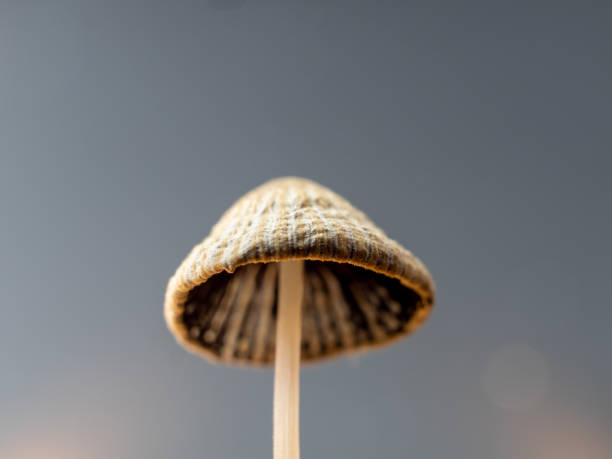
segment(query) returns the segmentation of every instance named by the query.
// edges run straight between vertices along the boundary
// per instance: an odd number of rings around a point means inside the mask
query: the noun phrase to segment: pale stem
[[[302,303],[303,293],[303,260],[292,260],[279,262],[279,289],[276,334],[274,397],[273,426],[274,459],[300,459],[299,436],[299,383]]]

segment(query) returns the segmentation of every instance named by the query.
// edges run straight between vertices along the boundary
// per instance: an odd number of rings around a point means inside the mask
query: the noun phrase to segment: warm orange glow
[[[511,440],[506,449],[515,457],[520,458],[555,459],[612,459],[612,441],[598,422],[591,417],[579,413],[574,410],[565,410],[555,409],[539,415],[517,421],[510,435]]]
[[[60,441],[47,438],[32,438],[19,445],[15,445],[6,452],[2,452],[2,457],[6,459],[82,459],[90,457],[85,452],[72,445],[66,444]]]
[[[81,418],[77,419],[66,417],[69,419],[59,419],[54,423],[25,426],[11,436],[9,441],[5,443],[0,442],[0,458],[5,459],[100,459],[109,457],[117,457],[118,450],[115,443],[104,442],[103,438],[108,436],[108,429],[104,429],[97,420]],[[101,444],[106,446],[100,449]],[[93,432],[92,436],[88,432]]]

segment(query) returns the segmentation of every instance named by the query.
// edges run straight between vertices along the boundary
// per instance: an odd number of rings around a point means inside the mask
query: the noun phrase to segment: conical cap
[[[303,304],[302,361],[311,361],[348,352],[367,349],[388,343],[413,331],[426,319],[434,302],[434,286],[429,272],[419,260],[373,224],[367,216],[331,190],[306,179],[284,178],[270,181],[246,194],[225,213],[205,240],[193,248],[169,282],[165,298],[164,315],[169,328],[184,347],[211,360],[230,363],[267,364],[274,361],[274,350],[278,270],[275,262],[292,259],[305,259],[305,284]]]

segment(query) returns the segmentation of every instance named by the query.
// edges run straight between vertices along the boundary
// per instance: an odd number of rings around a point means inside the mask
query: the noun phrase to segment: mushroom
[[[306,179],[288,177],[269,181],[245,195],[225,213],[206,239],[192,250],[169,281],[164,304],[165,321],[178,342],[188,350],[213,362],[257,366],[275,365],[273,426],[274,459],[299,459],[299,364],[387,345],[417,329],[428,316],[434,302],[434,284],[425,266],[408,251],[385,235],[367,216],[331,190]]]

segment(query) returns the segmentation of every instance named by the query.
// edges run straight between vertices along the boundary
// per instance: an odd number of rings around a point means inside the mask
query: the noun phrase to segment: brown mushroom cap
[[[269,364],[274,361],[275,332],[278,274],[278,260],[305,259],[301,359],[305,362],[386,344],[415,330],[427,317],[434,303],[434,284],[425,266],[408,251],[389,238],[362,213],[337,194],[309,180],[297,178],[282,178],[270,181],[246,194],[225,213],[206,239],[192,250],[169,281],[165,300],[164,313],[167,324],[179,343],[189,350],[210,360],[228,363]]]

